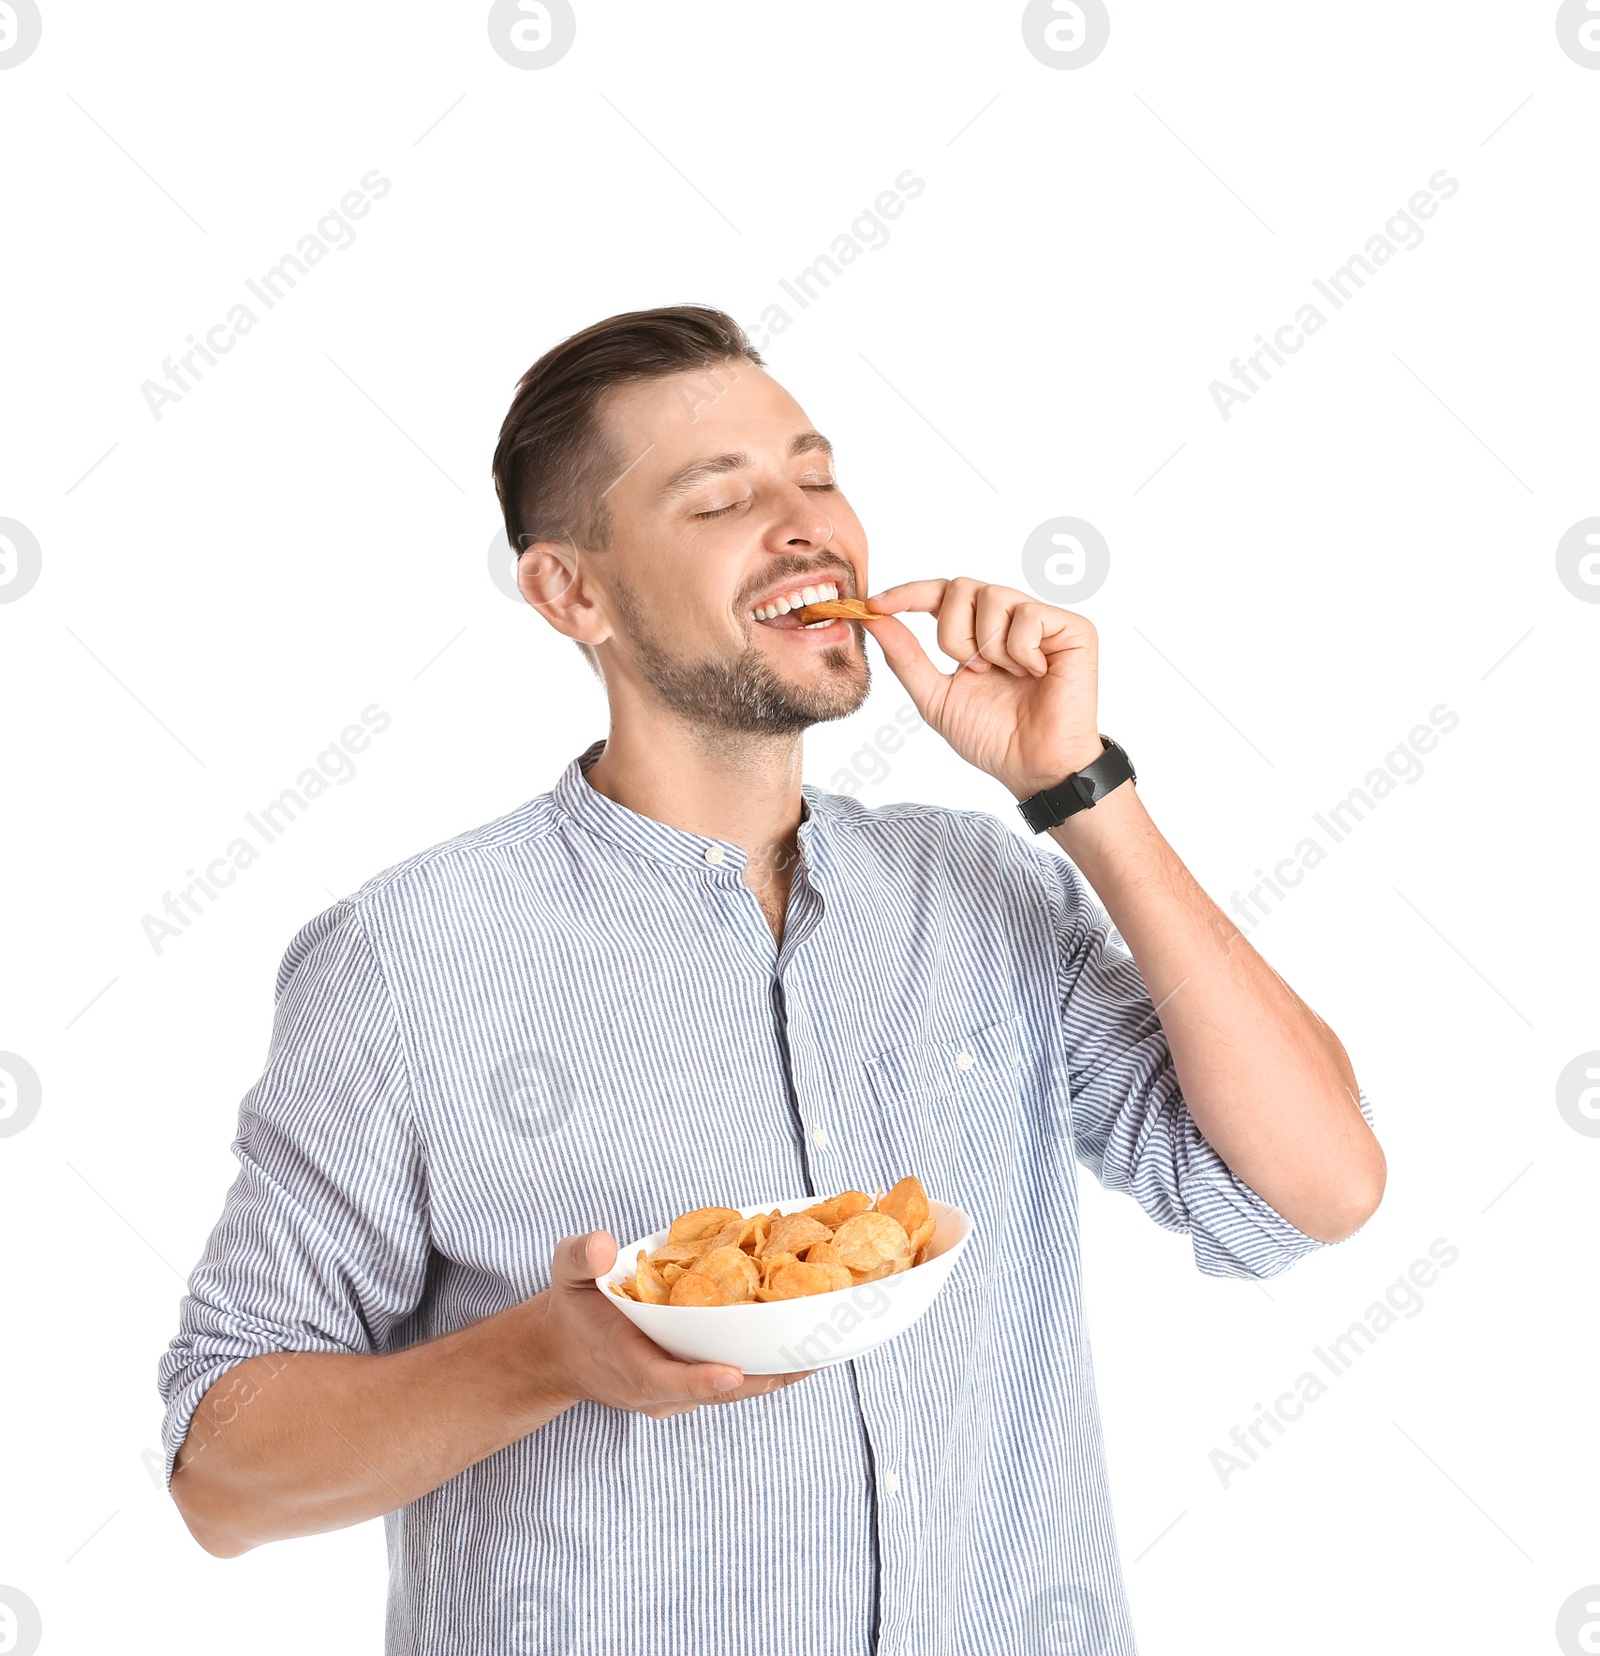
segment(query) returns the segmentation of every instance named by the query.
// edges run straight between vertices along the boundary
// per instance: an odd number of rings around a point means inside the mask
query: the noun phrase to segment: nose
[[[811,546],[818,550],[825,549],[831,542],[835,531],[831,518],[824,512],[813,508],[811,519],[806,525],[807,532],[792,534],[786,539],[785,546],[794,547]],[[826,534],[822,533],[821,526],[826,523]]]

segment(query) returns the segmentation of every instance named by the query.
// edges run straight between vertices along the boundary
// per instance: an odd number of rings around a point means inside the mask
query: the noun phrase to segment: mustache
[[[778,581],[805,580],[809,575],[820,574],[842,568],[846,575],[842,596],[855,596],[855,572],[849,562],[835,553],[832,558],[820,561],[797,554],[782,556],[774,560],[764,573],[762,579],[741,595],[740,604],[747,605]],[[831,548],[836,529],[830,517],[828,537],[820,551],[825,554]]]

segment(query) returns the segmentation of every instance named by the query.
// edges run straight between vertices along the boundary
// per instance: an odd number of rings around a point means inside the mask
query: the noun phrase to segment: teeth
[[[838,598],[840,589],[833,583],[824,583],[819,585],[806,587],[783,595],[750,611],[751,620],[769,620],[808,604]],[[805,623],[806,627],[828,625],[828,622]]]

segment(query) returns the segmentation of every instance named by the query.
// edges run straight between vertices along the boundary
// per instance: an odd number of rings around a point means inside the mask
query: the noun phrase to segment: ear
[[[579,552],[572,543],[564,541],[541,541],[528,544],[516,563],[517,586],[523,597],[561,634],[585,644],[600,644],[612,636],[612,628],[598,601],[594,584],[586,578],[587,555]]]

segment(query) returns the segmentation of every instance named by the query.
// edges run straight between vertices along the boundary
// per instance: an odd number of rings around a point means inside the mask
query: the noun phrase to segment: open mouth
[[[818,582],[804,585],[766,600],[749,611],[749,619],[777,630],[819,630],[839,625],[835,620],[802,621],[798,613],[805,605],[839,598],[839,585],[835,582]]]

